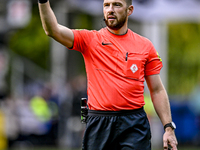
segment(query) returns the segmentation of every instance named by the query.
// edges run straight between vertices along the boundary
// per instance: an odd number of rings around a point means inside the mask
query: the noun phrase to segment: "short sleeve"
[[[145,68],[145,76],[153,75],[155,74],[159,74],[162,67],[163,67],[162,60],[159,55],[157,51],[155,49],[153,45],[152,45],[151,49],[150,49],[148,58]]]
[[[72,30],[74,35],[74,41],[72,49],[71,47],[70,50],[74,50],[78,51],[82,53],[84,53],[84,52],[88,47],[88,46],[90,43],[93,36],[93,32],[88,30],[82,29],[84,30],[76,30],[74,29]]]

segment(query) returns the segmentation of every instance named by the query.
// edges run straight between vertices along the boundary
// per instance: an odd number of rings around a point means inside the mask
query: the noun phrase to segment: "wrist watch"
[[[170,122],[172,123],[166,123],[168,124],[164,125],[164,131],[167,127],[171,127],[173,130],[176,129],[176,126],[174,122]]]

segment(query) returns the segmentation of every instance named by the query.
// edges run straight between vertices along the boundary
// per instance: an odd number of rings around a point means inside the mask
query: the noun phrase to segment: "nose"
[[[110,5],[108,9],[108,13],[110,13],[114,12],[114,10],[113,5]]]

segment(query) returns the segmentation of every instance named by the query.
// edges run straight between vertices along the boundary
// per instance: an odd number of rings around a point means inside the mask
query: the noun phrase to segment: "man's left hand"
[[[172,150],[177,150],[177,147],[178,143],[175,135],[174,130],[169,127],[167,128],[166,129],[166,130],[163,136],[163,144],[164,150],[168,150],[169,144],[172,148]]]

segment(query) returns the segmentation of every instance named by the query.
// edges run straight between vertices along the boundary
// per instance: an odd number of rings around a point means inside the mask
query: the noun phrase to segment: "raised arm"
[[[146,81],[149,88],[153,104],[156,111],[163,125],[163,126],[168,123],[172,122],[170,106],[168,96],[164,87],[162,83],[159,75],[152,75],[146,77]],[[163,143],[164,149],[166,149],[168,148],[168,144],[172,146],[173,150],[177,150],[177,142],[175,134],[173,129],[169,127],[167,127],[165,131],[165,133],[163,137]]]
[[[55,15],[50,6],[50,4],[48,0],[39,0],[38,4],[39,8],[40,15],[42,23],[45,33],[49,36],[53,38],[60,43],[69,48],[71,48],[73,47],[74,37],[73,32],[68,28],[59,24],[58,23]],[[48,2],[45,2],[46,1]]]

